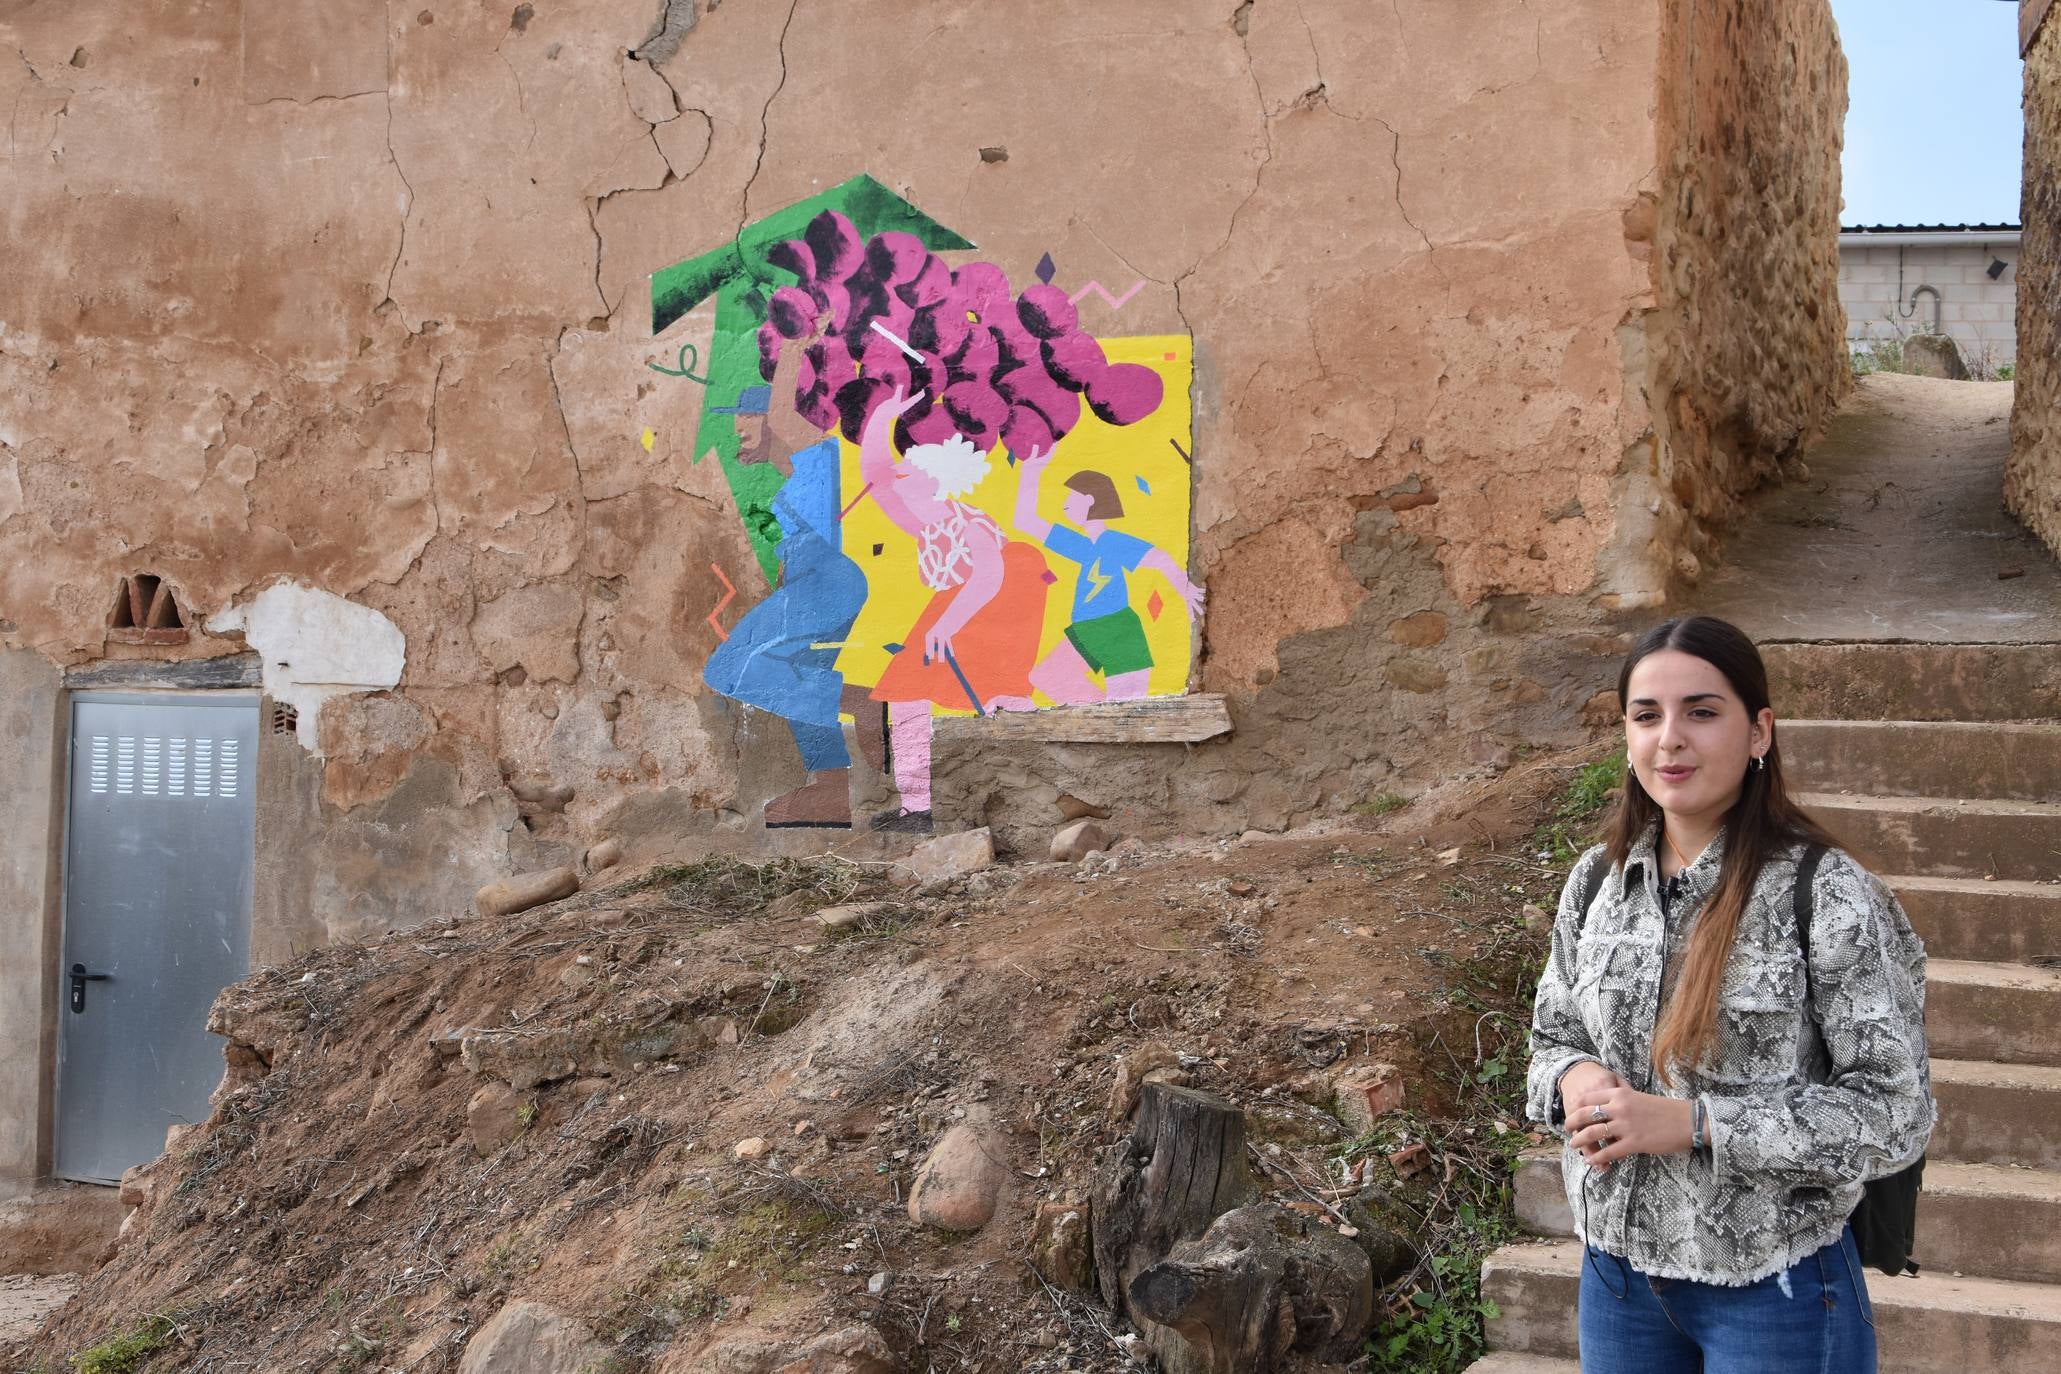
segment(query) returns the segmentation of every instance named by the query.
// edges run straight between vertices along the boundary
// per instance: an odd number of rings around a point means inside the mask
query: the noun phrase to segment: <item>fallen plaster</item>
[[[406,655],[405,637],[392,621],[378,611],[304,584],[280,583],[267,588],[252,601],[207,618],[208,632],[242,631],[248,643],[262,655],[262,688],[275,701],[292,706],[297,713],[296,736],[303,748],[320,757],[319,722],[322,707],[330,698],[391,688],[400,682]]]

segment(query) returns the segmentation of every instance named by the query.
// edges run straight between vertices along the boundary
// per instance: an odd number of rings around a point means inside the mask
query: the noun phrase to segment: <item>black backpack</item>
[[[1861,1261],[1891,1276],[1917,1273],[1920,1267],[1911,1257],[1915,1239],[1916,1214],[1925,1159],[1922,1153],[1915,1163],[1895,1173],[1865,1183],[1863,1198],[1850,1219]],[[1815,874],[1826,852],[1824,846],[1811,844],[1798,861],[1794,891],[1795,922],[1808,986]],[[1600,890],[1605,873],[1602,862],[1592,864],[1581,895],[1580,910],[1586,913]]]

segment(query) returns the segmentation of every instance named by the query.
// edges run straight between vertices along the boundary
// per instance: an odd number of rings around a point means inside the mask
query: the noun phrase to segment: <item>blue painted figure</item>
[[[741,463],[770,463],[786,477],[770,506],[781,530],[779,582],[769,596],[745,614],[704,666],[704,682],[714,691],[787,720],[809,775],[804,785],[766,802],[767,827],[850,827],[849,759],[840,724],[840,711],[854,714],[862,749],[876,768],[886,768],[883,710],[863,687],[848,686],[835,666],[839,648],[864,604],[868,587],[862,570],[841,549],[839,440],[812,427],[793,410],[792,355],[805,341],[785,343],[772,385],[747,387],[733,406],[711,408],[734,416]],[[778,412],[771,405],[776,395],[784,400]]]

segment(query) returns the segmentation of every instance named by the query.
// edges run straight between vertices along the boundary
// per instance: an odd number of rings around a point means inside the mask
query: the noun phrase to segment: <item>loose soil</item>
[[[722,1344],[874,1324],[913,1369],[1124,1369],[1126,1327],[1104,1307],[1045,1282],[1029,1261],[1038,1204],[1085,1197],[1097,1154],[1122,1134],[1108,1107],[1117,1064],[1147,1042],[1171,1048],[1190,1082],[1246,1108],[1255,1165],[1271,1193],[1307,1211],[1349,1158],[1386,1164],[1386,1146],[1354,1141],[1327,1108],[1338,1072],[1382,1060],[1406,1074],[1408,1123],[1452,1114],[1456,1096],[1523,1033],[1513,1008],[1545,939],[1525,905],[1552,907],[1562,876],[1527,843],[1587,753],[1541,760],[1326,834],[1115,849],[1083,863],[1002,866],[922,892],[895,889],[878,867],[834,862],[676,865],[513,917],[462,920],[313,954],[228,989],[214,1011],[231,1062],[212,1119],[145,1172],[147,1194],[115,1256],[6,1368],[66,1371],[69,1356],[169,1312],[172,1336],[136,1370],[455,1370],[468,1338],[512,1297],[542,1302],[591,1326],[606,1374],[711,1369]],[[944,1129],[966,1117],[991,1119],[1007,1141],[1012,1181],[995,1221],[967,1238],[918,1229],[904,1211],[912,1176]],[[482,1156],[467,1133],[467,1104],[491,1078],[518,1080],[520,1131]],[[884,904],[847,933],[826,934],[813,911],[859,900]],[[732,1147],[756,1136],[774,1149],[742,1161]],[[461,1054],[463,1034],[498,1032]]]

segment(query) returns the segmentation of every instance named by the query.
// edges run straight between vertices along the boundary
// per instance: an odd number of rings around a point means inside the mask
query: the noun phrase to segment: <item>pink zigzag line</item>
[[[1144,279],[1140,279],[1120,297],[1114,297],[1097,281],[1092,280],[1068,298],[1071,303],[1077,305],[1092,291],[1099,294],[1114,309],[1120,310],[1146,284]]]
[[[714,629],[720,640],[727,642],[727,633],[719,623],[719,616],[736,595],[736,589],[717,564],[712,562],[710,566],[712,572],[725,588],[725,594],[706,618],[707,623]]]

